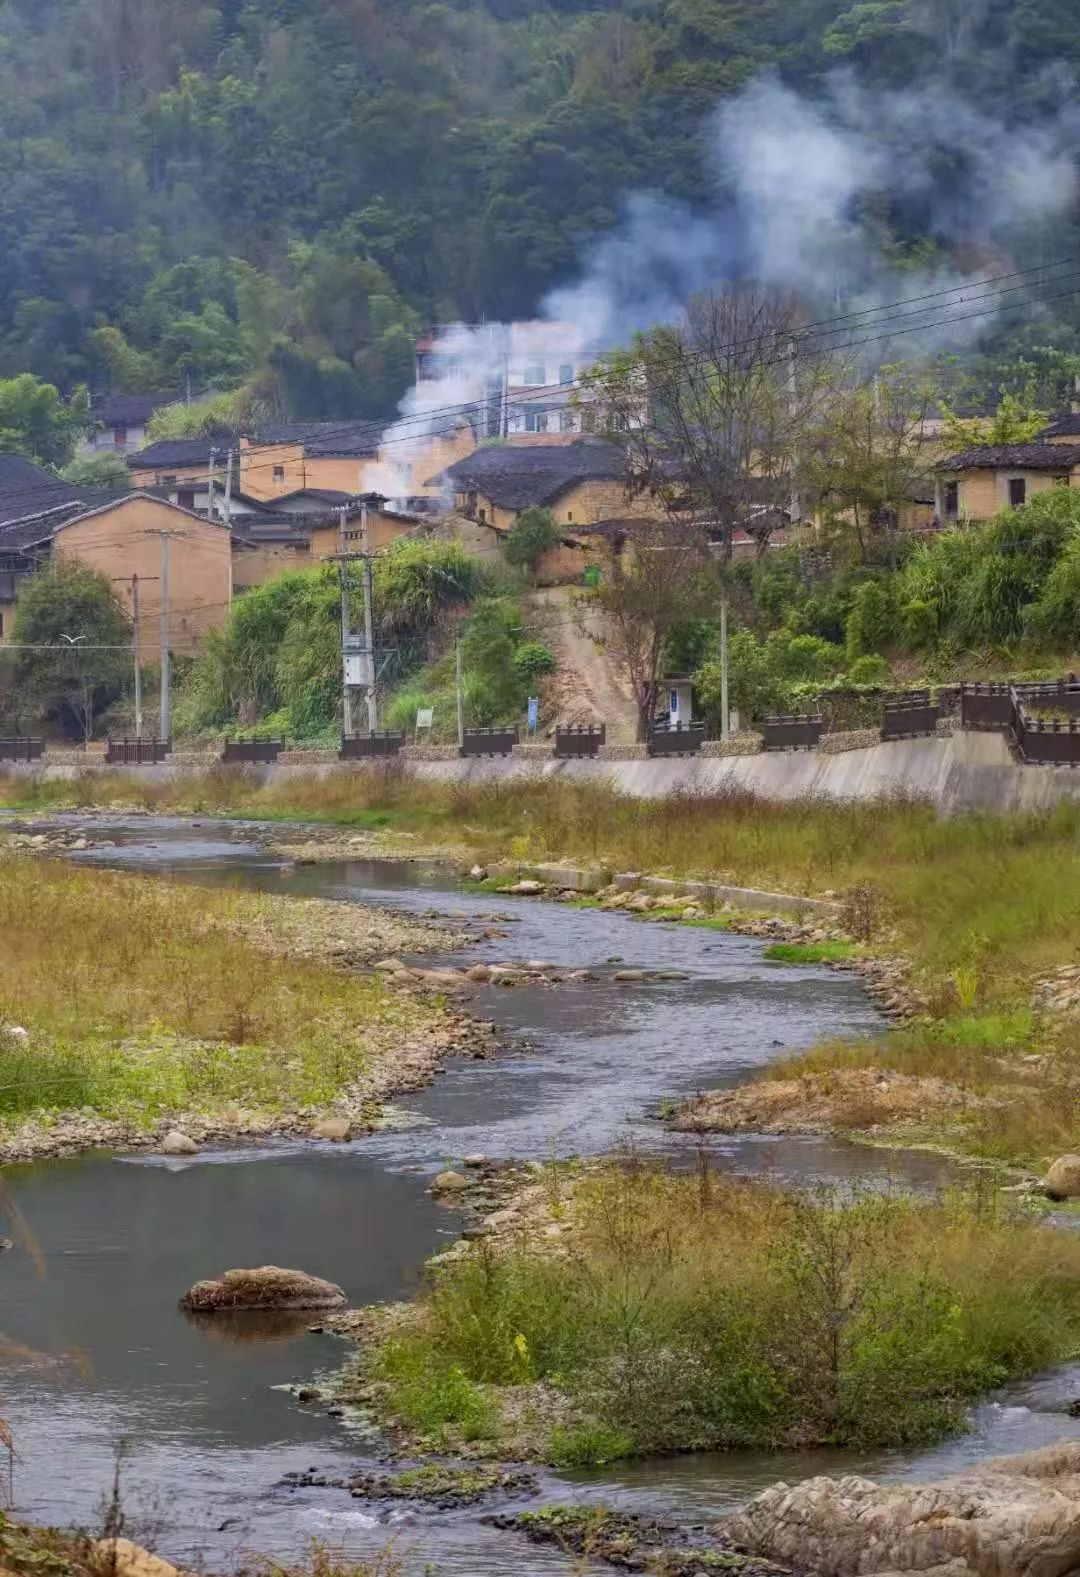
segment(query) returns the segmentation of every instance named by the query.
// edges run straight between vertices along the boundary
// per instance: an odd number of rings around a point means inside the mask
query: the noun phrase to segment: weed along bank
[[[764,1521],[774,1483],[862,1472],[869,1497],[898,1466],[947,1485],[977,1455],[1037,1447],[1071,1428],[1063,1400],[1080,1331],[1080,1242],[1062,1227],[1080,1190],[1074,1092],[1075,806],[1007,818],[894,799],[863,805],[682,794],[675,805],[560,777],[445,784],[393,769],[266,780],[229,769],[156,783],[140,773],[39,785],[37,796],[81,801],[79,813],[23,808],[3,831],[0,888],[11,940],[0,969],[6,1067],[2,1138],[13,1200],[51,1259],[46,1293],[19,1235],[9,1260],[15,1341],[44,1310],[57,1344],[83,1340],[95,1367],[78,1396],[80,1432],[57,1442],[55,1368],[9,1374],[7,1411],[20,1437],[25,1504],[38,1520],[87,1521],[100,1489],[118,1402],[143,1409],[131,1470],[165,1499],[161,1552],[182,1565],[240,1535],[281,1561],[302,1557],[313,1523],[346,1529],[356,1558],[377,1562],[406,1508],[426,1562],[503,1570],[564,1526],[575,1549],[699,1550],[754,1572],[788,1528]],[[110,1243],[111,1278],[127,1295],[105,1311],[78,1242]],[[211,1438],[216,1470],[214,1529],[197,1523]],[[655,1461],[679,1510],[656,1523]]]

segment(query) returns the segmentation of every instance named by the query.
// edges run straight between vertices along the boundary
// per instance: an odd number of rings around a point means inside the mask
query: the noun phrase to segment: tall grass
[[[417,1327],[388,1340],[374,1364],[390,1388],[389,1405],[415,1425],[454,1424],[465,1404],[472,1433],[492,1428],[482,1409],[527,1387],[555,1389],[572,1410],[547,1443],[547,1453],[570,1458],[696,1448],[902,1445],[927,1440],[960,1425],[968,1401],[1009,1378],[1075,1354],[1080,1337],[1080,1240],[1008,1218],[990,1193],[928,1202],[869,1193],[852,1200],[801,1197],[710,1176],[677,1176],[631,1164],[610,1166],[577,1188],[570,1248],[558,1257],[525,1241],[478,1250],[441,1270],[425,1292]]]
[[[861,895],[857,928],[872,943],[897,939],[927,976],[942,1011],[955,1009],[959,995],[970,1009],[1026,997],[1034,974],[1080,959],[1080,803],[1066,803],[1044,812],[1007,816],[976,812],[943,819],[927,804],[898,798],[848,805],[812,798],[777,805],[741,791],[709,794],[686,793],[657,801],[621,796],[603,784],[535,779],[465,785],[417,779],[394,765],[369,772],[342,771],[260,787],[254,775],[221,769],[164,784],[89,774],[74,785],[44,784],[34,790],[15,778],[0,783],[0,802],[44,809],[64,804],[93,806],[135,802],[153,809],[395,827],[462,846],[480,859],[513,856],[524,862],[564,856],[629,869],[709,876],[808,895],[830,890]]]
[[[194,1107],[211,1111],[233,1102],[273,1111],[328,1103],[363,1072],[378,1035],[389,1035],[391,1019],[421,1011],[395,1003],[378,981],[358,978],[315,961],[291,959],[252,939],[274,931],[274,908],[259,897],[169,885],[156,880],[26,859],[0,860],[0,1027],[0,1087],[0,1115],[9,1118],[34,1110],[89,1106],[103,1115],[153,1117]]]

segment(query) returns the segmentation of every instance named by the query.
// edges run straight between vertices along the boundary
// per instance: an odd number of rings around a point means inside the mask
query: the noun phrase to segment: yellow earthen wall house
[[[311,556],[313,561],[326,559],[342,552],[360,551],[366,544],[367,551],[378,552],[404,537],[412,534],[418,529],[414,520],[388,515],[377,509],[368,509],[366,519],[366,526],[362,529],[360,516],[354,514],[346,523],[343,543],[339,524],[329,522],[313,527],[310,534]]]
[[[162,531],[169,531],[169,596],[172,651],[181,655],[194,654],[207,630],[224,627],[232,598],[232,551],[229,532],[221,525],[146,494],[132,493],[102,508],[80,515],[60,526],[53,539],[53,554],[77,560],[102,573],[114,585],[118,598],[130,614],[132,607],[132,575],[139,577],[140,651],[143,661],[152,662],[160,650]]]
[[[281,574],[310,568],[314,557],[306,545],[270,546],[261,544],[248,547],[238,543],[233,546],[233,588],[236,593],[256,587]]]
[[[945,459],[937,468],[937,515],[943,526],[955,521],[985,521],[1010,508],[1021,506],[1038,493],[1060,486],[1080,485],[1080,446],[1038,441],[1033,443],[979,447]]]

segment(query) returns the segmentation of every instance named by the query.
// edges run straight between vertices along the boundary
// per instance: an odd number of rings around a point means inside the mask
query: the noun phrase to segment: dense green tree
[[[64,400],[54,385],[45,383],[28,372],[9,379],[0,379],[0,450],[19,453],[46,464],[60,466],[70,460],[78,439],[91,425],[88,400],[84,389],[80,390],[69,400]]]
[[[1018,123],[1060,108],[1060,71],[1080,68],[1080,30],[1071,7],[1046,0],[758,0],[383,0],[5,0],[0,22],[0,376],[30,371],[67,393],[85,381],[96,391],[241,385],[254,377],[286,414],[385,414],[410,373],[409,340],[418,322],[531,314],[549,289],[571,275],[583,250],[617,223],[628,192],[655,191],[696,204],[716,188],[707,119],[718,103],[764,71],[812,93],[839,63],[876,89],[939,84],[942,99]],[[1026,356],[1059,403],[1066,380],[1060,356],[1080,354],[1076,309],[1047,286],[1042,320],[1007,321],[986,346],[985,386],[1002,386],[1001,365]],[[939,224],[917,190],[862,217],[892,263],[949,261]],[[962,198],[969,178],[943,126],[941,162]],[[1068,254],[1076,235],[1039,236],[1031,243]]]
[[[31,578],[21,592],[13,627],[13,643],[28,648],[18,653],[16,675],[20,704],[67,733],[88,740],[93,736],[96,719],[123,691],[131,671],[132,628],[106,577],[75,561],[59,558]]]

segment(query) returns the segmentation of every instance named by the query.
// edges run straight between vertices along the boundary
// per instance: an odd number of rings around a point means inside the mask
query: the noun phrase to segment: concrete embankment
[[[1004,739],[998,735],[957,732],[954,736],[905,740],[842,753],[790,752],[728,757],[608,761],[507,758],[450,759],[403,762],[405,770],[432,781],[477,782],[554,779],[608,783],[621,793],[640,798],[664,798],[680,791],[710,793],[740,790],[778,801],[817,797],[841,801],[874,799],[891,793],[926,798],[947,813],[976,809],[1002,811],[1037,810],[1080,795],[1080,773],[1067,768],[1024,766],[1012,759]],[[180,754],[159,766],[105,768],[100,756],[67,753],[63,759],[24,764],[6,764],[5,770],[20,777],[75,780],[85,771],[136,772],[145,781],[168,781],[216,766],[216,756]],[[298,750],[285,762],[242,769],[255,782],[278,783],[340,769],[326,752],[312,752],[310,761]],[[385,770],[384,766],[351,763],[350,771]]]

